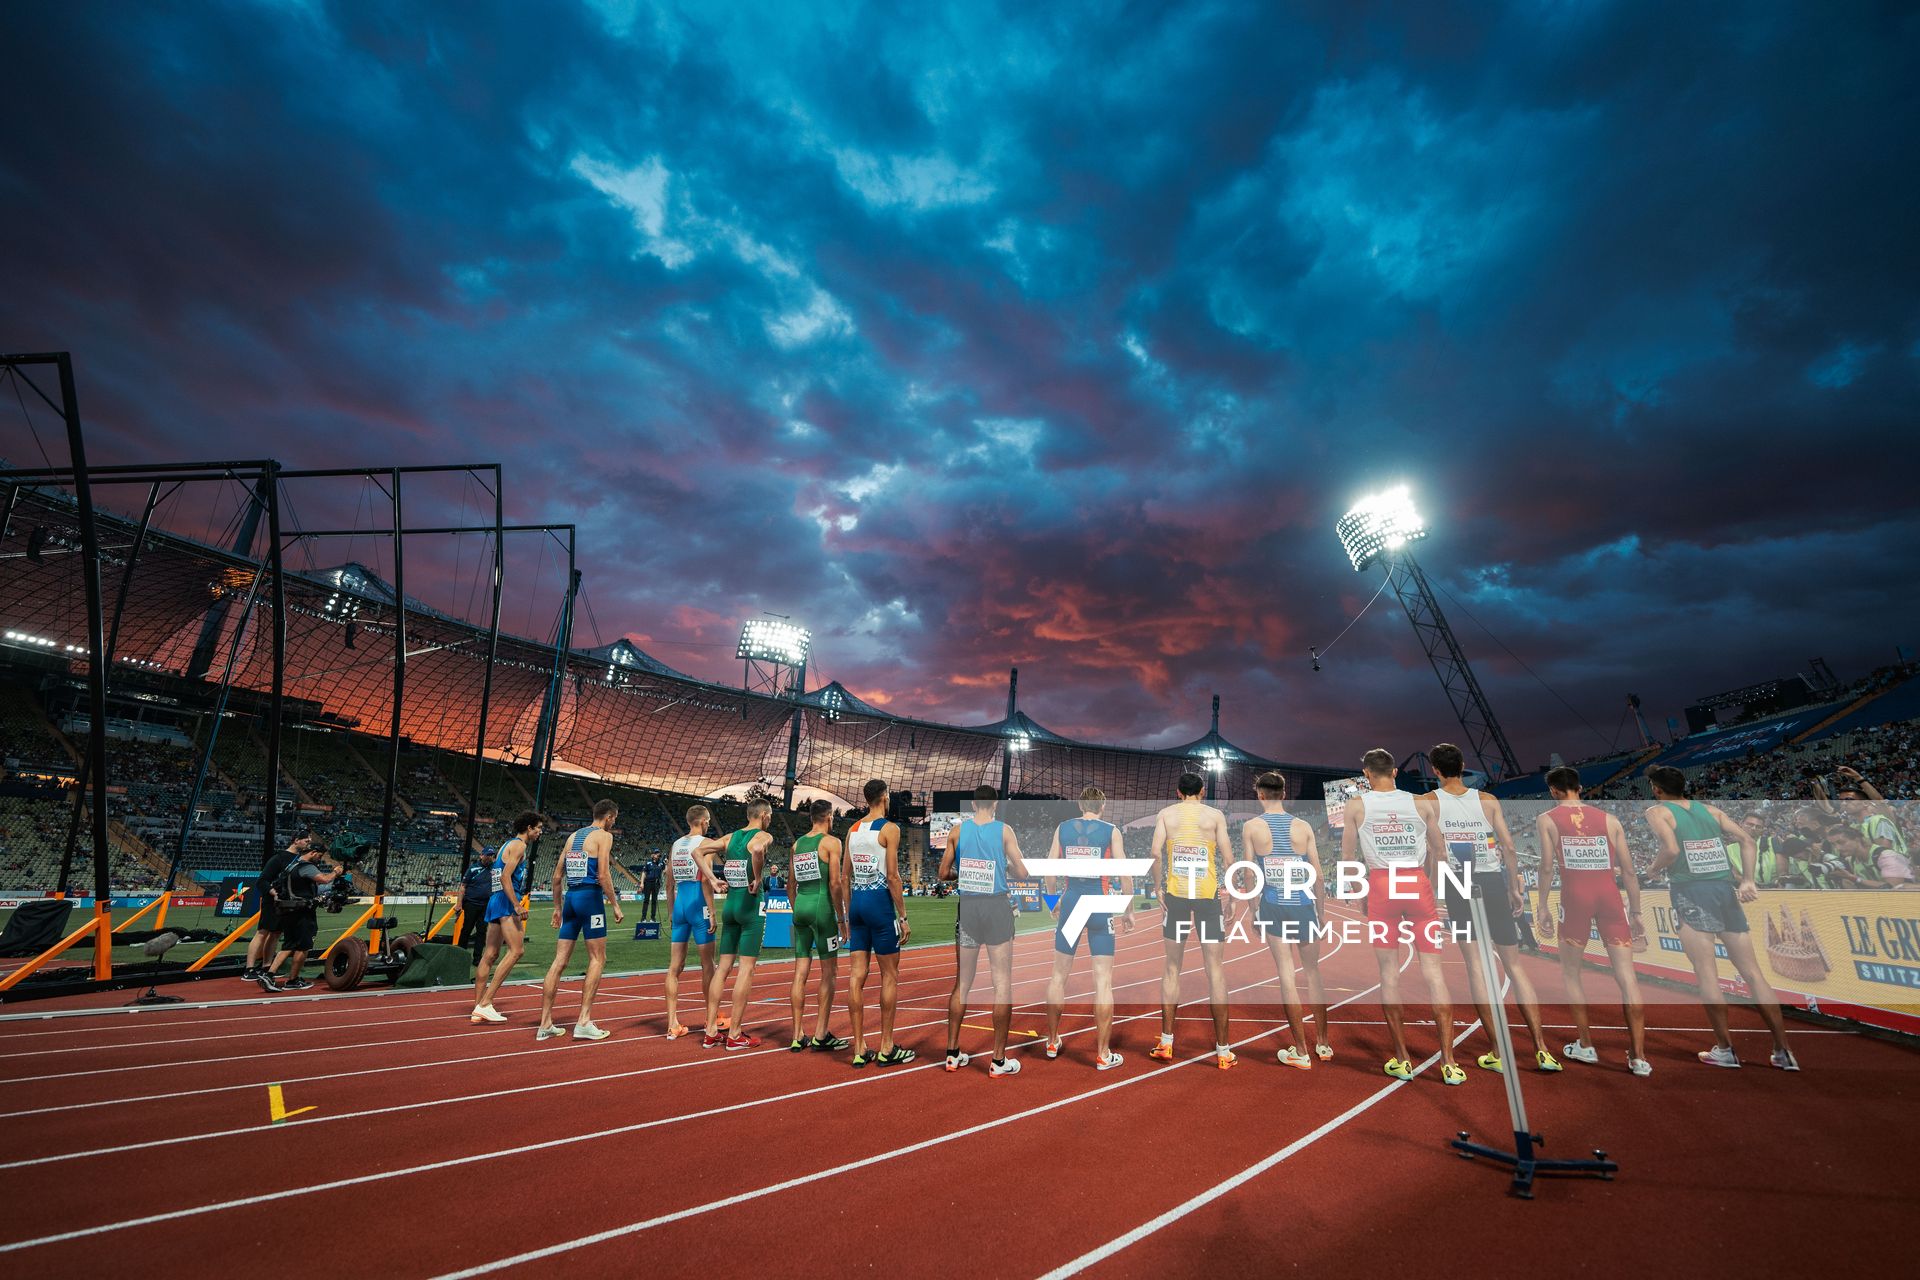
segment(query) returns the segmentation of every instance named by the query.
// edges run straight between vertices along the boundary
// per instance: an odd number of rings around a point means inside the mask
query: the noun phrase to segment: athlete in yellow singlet
[[[1162,1025],[1159,1040],[1148,1056],[1162,1061],[1172,1061],[1176,1007],[1187,942],[1193,937],[1199,940],[1208,982],[1217,1064],[1225,1070],[1237,1061],[1228,1044],[1228,1009],[1223,957],[1224,932],[1220,894],[1223,868],[1233,849],[1224,813],[1204,802],[1205,780],[1197,774],[1182,774],[1177,785],[1179,800],[1163,809],[1157,817],[1151,849],[1164,906],[1165,962],[1162,981]]]

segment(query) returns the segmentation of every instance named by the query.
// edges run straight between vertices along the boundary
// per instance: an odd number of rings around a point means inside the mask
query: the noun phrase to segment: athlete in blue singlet
[[[612,880],[612,830],[618,816],[618,805],[607,799],[594,804],[591,824],[573,833],[556,863],[551,883],[554,896],[553,926],[558,930],[557,952],[544,981],[539,1041],[567,1034],[566,1029],[553,1026],[552,1015],[558,984],[571,957],[577,938],[586,937],[589,958],[583,988],[581,1008],[573,1032],[577,1039],[604,1040],[609,1034],[592,1023],[592,1006],[606,959],[606,914],[610,908],[616,923],[625,919]]]
[[[524,953],[526,871],[528,850],[544,831],[544,816],[532,811],[521,813],[514,821],[512,838],[502,844],[490,863],[490,894],[485,911],[486,938],[475,979],[475,1003],[469,1020],[476,1024],[508,1021],[494,1007],[494,997]]]
[[[862,789],[869,813],[850,829],[845,848],[848,874],[842,882],[846,899],[841,911],[847,922],[846,950],[850,956],[848,1002],[855,1067],[911,1062],[915,1054],[893,1042],[898,992],[899,949],[909,935],[898,861],[902,827],[887,818],[889,791],[887,782],[873,778]],[[879,1053],[866,1052],[864,988],[872,960],[877,957],[881,974]]]
[[[1315,838],[1310,825],[1286,811],[1287,779],[1277,771],[1261,774],[1254,785],[1264,811],[1244,823],[1241,859],[1260,868],[1262,888],[1255,910],[1257,923],[1270,951],[1280,980],[1283,1004],[1295,1043],[1279,1050],[1280,1063],[1303,1070],[1312,1068],[1293,958],[1297,954],[1306,972],[1318,1038],[1313,1050],[1322,1059],[1331,1058],[1325,995],[1319,971],[1318,917],[1313,884],[1318,882],[1319,866]]]
[[[946,1070],[955,1071],[970,1061],[958,1043],[981,948],[987,949],[993,993],[993,1057],[988,1074],[996,1078],[1019,1073],[1019,1060],[1007,1057],[1006,1046],[1011,1020],[1013,913],[1008,891],[1008,876],[1030,879],[1013,830],[994,816],[999,794],[994,787],[983,785],[975,790],[973,816],[954,825],[948,833],[948,844],[939,869],[940,879],[958,881],[959,904],[956,934],[957,967],[955,984],[949,1000]]]
[[[695,805],[686,810],[687,834],[675,841],[671,850],[669,872],[674,885],[670,917],[670,961],[665,980],[665,998],[669,1040],[684,1036],[691,1030],[677,1019],[679,982],[690,941],[697,949],[701,973],[702,1002],[711,986],[714,967],[714,922],[718,915],[716,894],[725,887],[712,871],[709,859],[700,852],[712,816],[705,805]]]
[[[1113,1001],[1112,974],[1115,945],[1112,912],[1098,912],[1087,918],[1081,935],[1068,942],[1065,931],[1081,898],[1106,892],[1106,877],[1068,875],[1060,881],[1053,967],[1047,994],[1046,1057],[1058,1058],[1062,1043],[1057,1029],[1065,997],[1065,985],[1082,935],[1088,943],[1095,981],[1096,1067],[1104,1071],[1120,1066],[1124,1059],[1110,1048]],[[1059,824],[1048,857],[1095,863],[1125,857],[1120,828],[1099,818],[1106,799],[1103,790],[1089,785],[1080,795],[1081,817]],[[1130,902],[1119,918],[1122,929],[1130,933],[1134,926],[1131,877],[1119,877],[1113,891],[1127,893]]]

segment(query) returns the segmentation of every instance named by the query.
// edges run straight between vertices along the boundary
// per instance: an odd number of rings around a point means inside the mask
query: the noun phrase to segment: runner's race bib
[[[1612,864],[1608,839],[1604,836],[1561,836],[1561,848],[1564,867],[1571,871],[1611,871]]]
[[[1483,835],[1476,832],[1451,832],[1446,835],[1446,847],[1450,860],[1456,863],[1471,863],[1475,871],[1494,872],[1502,869],[1502,862],[1497,845],[1490,833]]]
[[[1297,854],[1269,854],[1262,857],[1262,869],[1265,879],[1264,892],[1267,900],[1274,902],[1300,902],[1308,900],[1309,894],[1304,888],[1287,887],[1286,868],[1290,865],[1304,865],[1304,856]]]
[[[1063,853],[1067,858],[1097,859],[1103,857],[1106,851],[1102,848],[1097,846],[1072,845],[1063,847]]]
[[[870,885],[877,882],[881,877],[879,852],[865,848],[850,850],[849,856],[856,883],[863,885]]]
[[[503,891],[502,869],[494,866],[490,871],[490,880],[491,892],[498,893]]]
[[[1406,823],[1396,818],[1375,820],[1369,831],[1375,860],[1386,865],[1412,865],[1424,861],[1424,853],[1419,835]]]
[[[697,878],[694,856],[690,850],[675,850],[671,857],[671,871],[675,881],[689,881]]]
[[[1728,860],[1724,842],[1717,837],[1709,839],[1686,840],[1681,843],[1688,871],[1696,875],[1710,875],[1731,871],[1731,866]]]
[[[795,880],[812,882],[822,879],[818,852],[809,852],[792,855],[792,871]]]
[[[959,888],[962,893],[981,895],[991,895],[995,889],[995,863],[992,859],[964,858],[959,859]]]
[[[1211,865],[1210,851],[1205,846],[1190,846],[1182,845],[1173,847],[1171,859],[1172,873],[1174,880],[1183,883],[1191,879],[1196,881],[1209,873]]]
[[[725,879],[730,889],[747,887],[749,879],[749,867],[746,859],[731,859],[726,862],[725,873]]]
[[[571,881],[583,880],[588,878],[588,868],[589,856],[584,852],[570,852],[565,855],[564,865],[566,878]]]

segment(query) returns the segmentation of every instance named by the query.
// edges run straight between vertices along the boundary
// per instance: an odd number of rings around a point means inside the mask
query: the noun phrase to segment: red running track
[[[1737,1013],[1745,1070],[1714,1071],[1691,1057],[1708,1042],[1697,1007],[1664,1003],[1649,1008],[1652,1079],[1632,1079],[1619,1064],[1624,1038],[1605,978],[1589,980],[1604,1065],[1523,1077],[1534,1124],[1559,1155],[1604,1145],[1624,1168],[1616,1182],[1544,1182],[1535,1203],[1511,1201],[1495,1168],[1459,1161],[1444,1143],[1459,1128],[1496,1139],[1510,1128],[1498,1078],[1470,1066],[1467,1086],[1443,1089],[1430,1056],[1413,1083],[1386,1079],[1372,953],[1349,944],[1326,960],[1338,1057],[1305,1073],[1277,1065],[1272,1051],[1287,1040],[1264,947],[1230,947],[1238,1067],[1216,1070],[1193,953],[1174,1065],[1150,1063],[1162,953],[1156,929],[1121,939],[1118,1071],[1093,1071],[1086,962],[1075,967],[1063,1058],[1046,1062],[1034,1037],[1014,1038],[1026,1069],[1008,1080],[940,1069],[951,948],[925,947],[903,958],[900,1039],[924,1055],[909,1068],[849,1070],[847,1055],[786,1054],[788,962],[763,963],[750,1021],[768,1044],[730,1055],[664,1039],[660,974],[609,980],[596,1016],[615,1036],[604,1044],[533,1043],[538,990],[519,986],[500,1002],[510,1025],[472,1027],[465,992],[424,992],[0,1021],[0,1273],[258,1264],[301,1230],[306,1263],[402,1276],[707,1274],[882,1267],[905,1276],[1270,1274],[1280,1268],[1449,1275],[1681,1266],[1714,1274],[1901,1264],[1920,1195],[1909,1175],[1920,1057],[1902,1045],[1795,1027],[1801,1074],[1769,1071],[1757,1018]],[[1051,935],[1019,939],[1016,1027],[1038,1031]],[[1559,991],[1556,966],[1526,960],[1547,999]],[[271,1124],[267,1086],[305,1113]],[[1431,1023],[1409,1027],[1416,1056],[1437,1047]],[[1486,1046],[1474,1027],[1459,1055],[1467,1064]],[[1458,1008],[1464,1013],[1465,975],[1449,963]]]

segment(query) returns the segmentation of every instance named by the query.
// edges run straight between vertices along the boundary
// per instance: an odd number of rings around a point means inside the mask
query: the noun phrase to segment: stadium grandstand
[[[997,722],[963,727],[889,713],[835,683],[789,697],[721,685],[678,672],[624,639],[557,655],[553,644],[503,633],[489,665],[486,629],[407,599],[362,563],[285,574],[285,698],[279,777],[266,779],[264,734],[273,679],[268,592],[257,589],[261,561],[167,531],[148,531],[125,586],[108,688],[109,789],[116,888],[131,891],[165,885],[170,864],[207,887],[261,865],[266,804],[289,823],[370,839],[381,821],[393,710],[392,641],[402,611],[409,649],[386,889],[429,891],[458,881],[474,798],[473,849],[494,845],[515,811],[542,806],[563,823],[579,821],[602,795],[620,801],[633,858],[663,850],[694,800],[720,801],[723,823],[748,796],[826,795],[847,811],[869,778],[887,778],[922,827],[930,795],[990,783],[1022,798],[1067,798],[1090,784],[1145,814],[1166,799],[1182,772],[1202,773],[1217,801],[1251,801],[1255,776],[1276,768],[1306,798],[1349,770],[1266,759],[1221,735],[1217,697],[1208,733],[1179,747],[1153,749],[1082,742],[1051,731],[1014,706]],[[87,721],[84,672],[85,609],[75,502],[62,490],[18,486],[0,545],[0,722],[7,775],[0,787],[0,891],[32,894],[60,884]],[[138,530],[128,519],[98,513],[106,572],[119,578]],[[471,797],[483,686],[491,703],[477,797]],[[71,860],[83,866],[93,853],[82,823]],[[542,741],[550,688],[557,687],[550,748]],[[794,825],[781,821],[775,837],[790,844]]]

